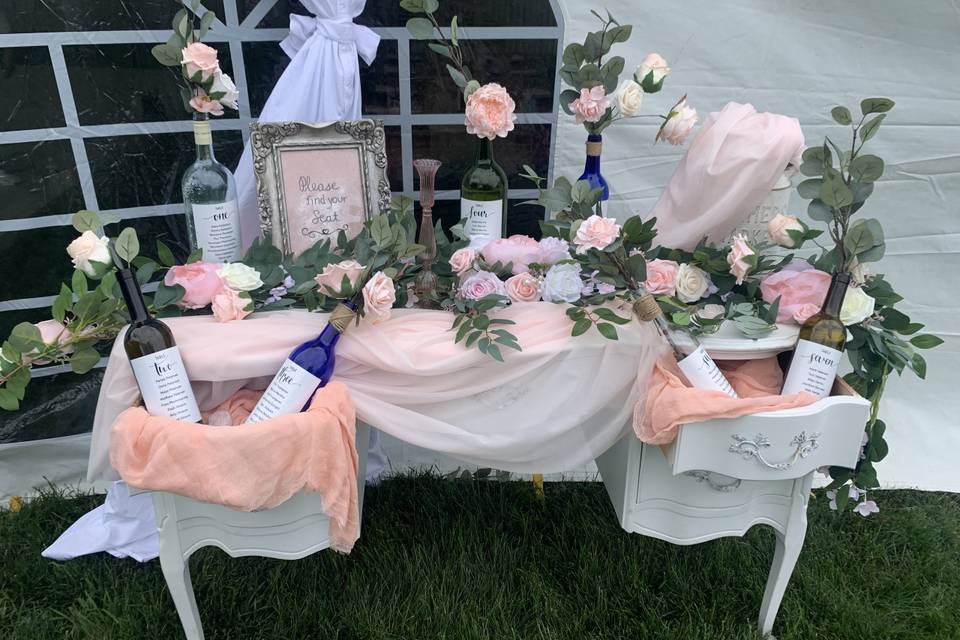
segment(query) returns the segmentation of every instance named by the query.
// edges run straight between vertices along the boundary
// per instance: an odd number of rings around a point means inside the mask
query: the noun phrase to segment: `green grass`
[[[756,640],[755,619],[772,554],[773,534],[767,527],[756,527],[744,538],[731,538],[685,548],[621,531],[600,483],[548,483],[546,501],[534,499],[530,483],[450,481],[427,477],[400,477],[368,490],[361,541],[349,557],[325,551],[294,563],[260,558],[231,559],[217,549],[204,549],[193,556],[190,567],[207,639],[460,639],[609,638],[707,640]],[[779,640],[804,640],[960,638],[960,497],[953,495],[901,491],[879,493],[882,512],[865,520],[854,514],[836,518],[821,497],[811,503],[807,541],[774,629]],[[103,497],[48,494],[31,502],[18,514],[0,513],[0,639],[174,639],[183,637],[157,561],[143,564],[99,554],[62,564],[40,558],[39,551],[79,516],[102,501]]]

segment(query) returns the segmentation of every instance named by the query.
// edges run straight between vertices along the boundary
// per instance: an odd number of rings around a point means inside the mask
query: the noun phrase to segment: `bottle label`
[[[470,239],[470,247],[480,248],[491,240],[501,237],[503,214],[503,200],[479,201],[461,198],[461,219],[466,219],[465,226],[465,231]]]
[[[254,423],[274,418],[281,415],[300,412],[310,399],[321,383],[320,379],[288,358],[281,367],[248,418],[246,423]]]
[[[828,346],[802,339],[797,343],[781,394],[790,395],[805,391],[819,398],[827,397],[830,393],[842,358],[842,352]]]
[[[691,385],[695,388],[715,390],[720,391],[734,398],[738,396],[728,381],[701,344],[695,350],[678,362],[679,367]]]
[[[146,410],[151,416],[163,416],[186,422],[200,422],[201,415],[177,346],[169,348],[130,360],[131,365],[141,393]]]
[[[210,262],[235,262],[242,258],[240,235],[240,225],[237,199],[226,202],[214,204],[192,204],[191,206],[198,247],[203,249],[203,260]]]

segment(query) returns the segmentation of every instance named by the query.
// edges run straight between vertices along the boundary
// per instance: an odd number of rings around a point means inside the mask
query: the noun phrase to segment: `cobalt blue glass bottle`
[[[583,173],[577,180],[587,180],[592,188],[590,189],[602,188],[602,193],[600,203],[601,211],[601,215],[607,217],[607,208],[609,197],[609,189],[606,181],[601,174],[600,169],[600,159],[602,147],[602,135],[598,134],[589,134],[586,143],[586,155],[585,168]]]
[[[299,412],[305,409],[317,388],[326,385],[334,374],[335,360],[335,348],[343,332],[355,316],[356,307],[351,301],[343,301],[334,309],[326,326],[317,338],[303,343],[294,349],[285,361],[248,418],[247,423],[255,423],[286,414]]]

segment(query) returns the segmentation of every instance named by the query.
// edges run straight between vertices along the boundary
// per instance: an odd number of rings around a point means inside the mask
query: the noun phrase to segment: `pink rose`
[[[61,323],[53,319],[49,319],[33,324],[40,332],[42,342],[47,346],[51,346],[67,340],[73,337],[69,330]],[[50,360],[35,360],[34,358],[38,353],[37,348],[28,353],[22,355],[24,362],[31,362],[37,365],[42,365],[49,364]],[[67,346],[61,349],[61,353],[68,354],[73,352],[73,346]]]
[[[180,308],[191,309],[198,309],[208,306],[225,285],[217,272],[221,265],[207,262],[195,262],[190,264],[175,266],[170,268],[164,278],[164,284],[168,286],[181,285],[185,290],[185,294],[177,304]]]
[[[327,265],[319,275],[315,276],[314,280],[323,291],[322,292],[328,295],[334,295],[341,291],[344,277],[348,279],[349,283],[349,287],[352,292],[355,289],[365,267],[354,260],[345,260],[340,262]]]
[[[485,245],[481,252],[485,261],[491,264],[498,262],[504,265],[512,263],[512,274],[525,273],[529,271],[529,264],[540,261],[541,253],[541,245],[531,237],[522,235],[514,235],[507,238],[498,238]]]
[[[478,300],[492,294],[503,295],[507,295],[503,282],[494,273],[486,271],[478,271],[467,278],[462,282],[459,288],[459,294],[464,298],[472,300]]]
[[[540,289],[538,280],[529,274],[524,273],[512,276],[505,283],[505,289],[508,296],[513,302],[534,302],[540,300]]]
[[[461,276],[471,269],[478,257],[477,250],[467,247],[456,250],[451,256],[450,261],[451,269],[459,276]]]
[[[576,252],[579,254],[584,253],[591,248],[602,250],[615,241],[619,236],[621,227],[614,219],[602,217],[594,214],[580,224],[573,242],[577,247]]]
[[[182,51],[182,59],[181,64],[185,66],[186,73],[191,79],[197,72],[201,72],[202,80],[206,81],[214,74],[220,70],[216,50],[200,42],[195,42],[186,46]]]
[[[670,260],[657,259],[648,262],[646,266],[647,275],[647,279],[643,284],[645,290],[654,295],[674,295],[679,268],[678,262]]]
[[[208,113],[215,116],[222,116],[224,113],[223,108],[220,102],[212,99],[205,94],[192,97],[189,103],[198,113]]]
[[[729,252],[727,256],[727,261],[730,266],[731,274],[735,276],[737,285],[742,284],[746,276],[755,265],[755,260],[750,260],[750,256],[755,256],[755,252],[748,244],[743,233],[735,236]]]
[[[580,96],[572,101],[569,106],[570,110],[574,113],[576,122],[579,124],[585,122],[596,122],[600,120],[610,105],[610,101],[606,96],[604,87],[599,85],[589,89],[585,88],[581,89]]]
[[[812,268],[802,262],[795,262],[784,269],[766,276],[760,283],[760,290],[764,301],[771,305],[779,295],[780,299],[777,321],[783,323],[794,321],[801,323],[818,311],[824,300],[831,278],[830,274]]]
[[[252,299],[242,297],[239,293],[225,286],[213,299],[211,305],[214,317],[219,322],[227,322],[235,320],[241,320],[252,312],[252,309],[248,309],[248,306],[252,307]]]
[[[544,237],[539,242],[541,254],[537,261],[538,263],[551,266],[559,261],[570,259],[570,245],[564,240],[557,237]]]
[[[363,288],[364,311],[366,315],[372,319],[374,323],[389,319],[392,306],[396,301],[396,288],[392,279],[379,270],[366,284]]]
[[[466,103],[465,116],[465,122],[468,133],[492,140],[497,137],[506,137],[508,133],[514,129],[515,113],[515,103],[505,88],[496,83],[490,83],[482,86],[471,94]]]
[[[685,95],[672,108],[656,137],[656,141],[664,140],[673,145],[682,145],[691,132],[698,120],[697,111],[687,104]]]

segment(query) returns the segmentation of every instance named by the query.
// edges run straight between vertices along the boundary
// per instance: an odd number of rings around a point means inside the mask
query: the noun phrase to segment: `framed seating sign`
[[[391,193],[386,174],[387,157],[382,123],[366,119],[320,124],[295,122],[251,124],[251,144],[262,235],[286,254],[298,256],[317,242],[327,238],[335,239],[341,230],[350,238],[357,235],[365,221],[389,207]]]

